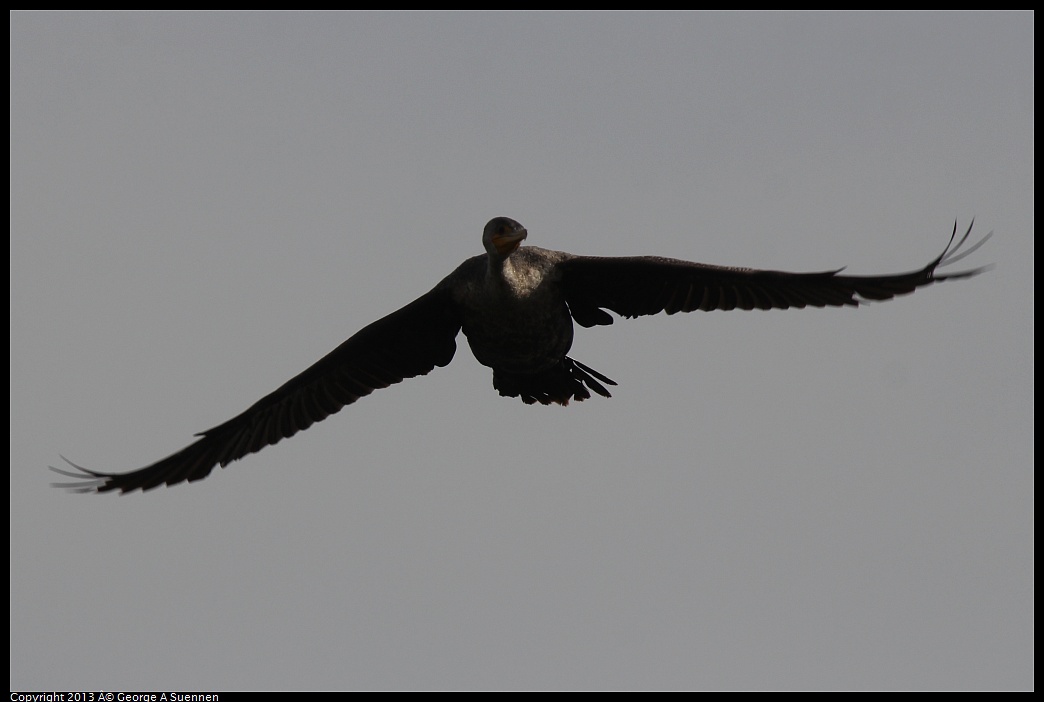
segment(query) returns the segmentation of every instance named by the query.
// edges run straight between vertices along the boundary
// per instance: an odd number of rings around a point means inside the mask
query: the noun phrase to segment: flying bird
[[[716,266],[661,257],[591,257],[521,245],[528,231],[514,219],[496,216],[485,227],[482,238],[485,254],[469,258],[422,297],[359,331],[313,365],[230,420],[201,433],[193,444],[151,465],[123,474],[93,471],[67,461],[76,472],[52,468],[56,472],[77,480],[54,485],[82,492],[134,491],[204,479],[217,465],[224,466],[305,429],[374,391],[447,365],[454,356],[458,332],[463,332],[477,361],[493,369],[493,387],[503,396],[520,398],[524,403],[561,404],[588,399],[593,392],[608,399],[614,380],[568,356],[573,339],[574,321],[583,328],[614,323],[606,309],[626,318],[676,312],[857,306],[863,302],[889,299],[937,282],[972,277],[986,268],[939,274],[936,269],[959,261],[979,248],[993,232],[958,254],[971,233],[971,225],[955,246],[956,224],[946,249],[921,269],[906,273],[877,276],[840,275],[843,269],[805,273]]]

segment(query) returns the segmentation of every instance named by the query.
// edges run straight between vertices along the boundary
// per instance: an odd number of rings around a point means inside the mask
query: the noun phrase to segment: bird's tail
[[[611,397],[610,392],[601,384],[617,385],[614,381],[592,369],[566,356],[560,363],[537,374],[521,374],[494,370],[493,385],[500,395],[508,397],[519,397],[527,404],[540,403],[546,405],[554,403],[566,405],[573,399],[582,401],[591,397],[589,389],[604,397]]]

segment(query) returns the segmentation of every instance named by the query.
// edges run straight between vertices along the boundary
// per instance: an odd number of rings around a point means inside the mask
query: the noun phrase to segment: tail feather
[[[566,356],[559,364],[537,374],[521,374],[494,370],[493,385],[500,395],[508,397],[519,397],[527,404],[540,403],[546,405],[554,403],[566,405],[573,399],[582,401],[591,397],[589,389],[606,398],[612,397],[602,383],[617,385],[614,381],[598,372]]]

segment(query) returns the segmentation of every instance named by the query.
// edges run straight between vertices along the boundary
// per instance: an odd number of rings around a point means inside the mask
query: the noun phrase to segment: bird
[[[98,472],[64,459],[74,470],[50,469],[75,481],[52,485],[78,492],[129,492],[202,480],[217,466],[224,466],[298,433],[376,390],[448,365],[455,355],[457,334],[462,331],[477,361],[493,370],[493,386],[501,396],[521,399],[525,404],[562,405],[591,398],[591,393],[611,398],[608,387],[617,385],[611,378],[568,356],[576,324],[586,328],[615,322],[608,310],[624,318],[693,311],[847,307],[893,298],[937,282],[971,278],[989,267],[938,274],[937,270],[972,254],[992,236],[992,232],[963,251],[975,220],[958,241],[956,222],[945,250],[924,267],[907,273],[870,276],[842,275],[843,269],[800,273],[711,265],[657,256],[603,257],[576,255],[522,244],[529,232],[518,222],[502,215],[489,221],[481,235],[485,253],[468,259],[426,294],[357,332],[320,360],[233,418],[196,435],[198,439],[180,451],[143,468],[124,473]]]

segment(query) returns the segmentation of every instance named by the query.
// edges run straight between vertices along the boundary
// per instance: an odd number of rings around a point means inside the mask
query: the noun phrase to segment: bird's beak
[[[504,234],[494,234],[492,237],[492,242],[498,253],[502,256],[507,256],[515,250],[527,236],[527,230],[523,228],[513,232]]]

